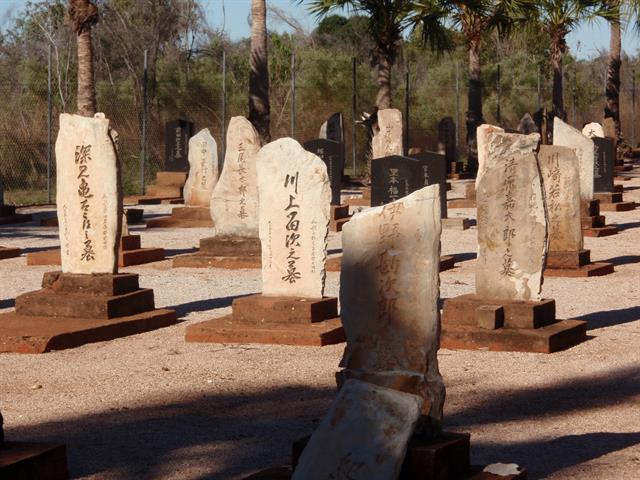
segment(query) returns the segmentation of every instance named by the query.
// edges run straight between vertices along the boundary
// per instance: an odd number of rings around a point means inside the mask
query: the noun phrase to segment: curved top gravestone
[[[259,232],[262,248],[262,263],[263,295],[317,298],[322,298],[324,292],[326,253],[330,209],[331,191],[326,166],[320,158],[304,149],[299,143],[290,138],[283,138],[264,146],[257,155],[257,163],[259,202]]]
[[[184,197],[186,206],[208,207],[210,204],[212,192],[218,180],[219,171],[218,166],[218,161],[217,144],[209,130],[205,128],[189,139],[188,161],[190,166],[188,177],[184,187]]]
[[[564,122],[555,116],[553,127],[553,144],[556,145],[569,147],[574,149],[578,158],[580,173],[580,189],[582,201],[589,201],[593,199],[594,187],[594,163],[595,153],[593,140],[585,136],[578,130]]]
[[[78,115],[62,114],[60,118],[60,128],[55,147],[57,172],[57,192],[56,196],[61,248],[62,272],[83,274],[106,273],[117,273],[118,250],[122,221],[121,194],[119,181],[117,153],[109,131],[109,120],[97,113],[95,119]]]
[[[585,125],[582,130],[582,134],[590,138],[597,137],[605,138],[604,131],[602,125],[596,122],[592,122]]]

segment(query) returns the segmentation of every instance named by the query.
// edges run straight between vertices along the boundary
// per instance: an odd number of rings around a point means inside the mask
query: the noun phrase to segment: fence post
[[[48,89],[48,104],[47,127],[47,203],[52,204],[52,46],[49,42],[48,49],[48,69],[47,73]]]
[[[574,71],[572,91],[572,123],[574,127],[576,127],[577,115],[577,69]]]
[[[459,64],[457,60],[455,62],[455,81],[456,111],[455,123],[456,129],[455,128],[456,135],[456,150],[458,150],[460,145],[459,143],[460,129],[460,102],[459,79]]]
[[[291,138],[295,139],[296,123],[296,75],[295,71],[296,65],[296,59],[295,54],[296,53],[292,52],[291,61],[291,87],[292,91],[291,112]]]
[[[410,87],[409,68],[407,64],[405,71],[405,111],[404,146],[404,154],[407,155],[408,154],[410,138],[409,132],[410,122],[409,115],[410,117]]]
[[[356,126],[357,104],[357,95],[356,72],[356,59],[357,58],[353,57],[352,62],[352,177],[355,177],[356,173]]]
[[[142,127],[141,155],[140,162],[140,194],[144,196],[145,190],[145,170],[147,135],[147,115],[148,111],[147,98],[148,66],[148,51],[146,48],[144,51],[143,78],[143,90],[142,94],[143,98]]]
[[[631,127],[631,138],[632,148],[636,148],[635,133],[635,123],[636,101],[636,72],[634,68],[632,71],[632,104]]]
[[[224,166],[224,161],[226,153],[226,97],[227,99],[226,90],[226,52],[227,51],[223,50],[222,55],[222,96],[221,103],[222,113],[221,130],[222,162],[220,162],[221,168]]]
[[[501,123],[501,104],[500,106],[501,100],[501,65],[500,62],[497,66],[497,74],[496,95],[497,107],[496,116],[497,124],[500,125]]]
[[[539,64],[538,66],[537,71],[537,107],[539,111],[542,107],[541,88],[541,71],[540,73],[541,68]]]

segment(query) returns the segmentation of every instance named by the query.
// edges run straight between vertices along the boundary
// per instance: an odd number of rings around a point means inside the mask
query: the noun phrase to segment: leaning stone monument
[[[270,343],[300,345],[325,345],[344,341],[344,333],[338,315],[336,298],[324,297],[325,271],[329,217],[330,185],[325,164],[315,155],[306,151],[294,139],[284,138],[264,146],[257,155],[257,173],[259,197],[259,231],[262,259],[262,294],[233,299],[232,315],[188,326],[185,339],[192,342],[237,343]]]
[[[553,144],[574,149],[578,158],[580,174],[581,215],[583,234],[590,237],[598,237],[612,235],[617,233],[617,228],[613,226],[606,226],[605,217],[600,215],[599,200],[594,199],[594,178],[596,153],[594,141],[560,119],[555,116],[553,124]]]
[[[215,140],[208,129],[204,129],[189,139],[188,159],[189,167],[189,173],[183,191],[185,206],[173,208],[171,216],[154,219],[147,221],[147,228],[204,228],[213,226],[210,211],[211,196],[219,176],[217,145]]]
[[[500,129],[478,128],[479,151],[484,151],[484,161],[480,161],[477,182],[478,216],[478,256],[476,264],[475,294],[468,294],[445,300],[443,312],[442,346],[449,348],[483,348],[500,351],[522,351],[548,353],[572,346],[584,340],[586,335],[586,322],[572,320],[556,321],[554,300],[540,298],[543,269],[547,252],[547,221],[543,193],[536,152],[540,138],[539,134],[524,135],[502,133]]]
[[[580,217],[580,189],[578,160],[575,151],[567,147],[541,145],[538,154],[538,159],[544,190],[545,203],[548,216],[548,250],[544,276],[585,277],[604,275],[613,272],[614,266],[610,263],[592,263],[590,259],[590,251],[584,248],[583,236]]]
[[[60,129],[55,149],[57,169],[57,205],[60,229],[61,259],[62,271],[45,273],[41,290],[17,296],[15,312],[0,315],[0,352],[40,353],[74,347],[159,328],[177,322],[174,310],[155,309],[153,290],[138,288],[138,274],[118,274],[118,249],[122,226],[121,192],[117,154],[109,132],[109,121],[101,114],[88,118],[77,115],[61,114]]]

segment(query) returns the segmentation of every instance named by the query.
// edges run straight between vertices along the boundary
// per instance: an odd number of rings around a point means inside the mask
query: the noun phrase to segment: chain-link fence
[[[104,112],[118,133],[124,195],[138,194],[155,179],[155,173],[163,168],[165,153],[165,124],[179,118],[194,122],[195,132],[208,127],[219,144],[219,155],[223,152],[223,129],[232,116],[248,114],[248,82],[246,65],[217,59],[214,73],[206,83],[190,82],[189,77],[179,81],[147,85],[146,111],[145,96],[130,82],[118,83],[97,79],[97,108]],[[272,80],[270,94],[272,139],[290,135],[300,141],[316,138],[321,124],[334,112],[343,112],[345,122],[346,173],[359,175],[364,171],[367,142],[366,130],[354,123],[363,112],[371,112],[376,93],[375,73],[367,61],[337,54],[329,63],[325,57],[314,58],[313,53],[304,60],[275,66],[271,73]],[[55,202],[55,140],[58,130],[58,117],[61,112],[74,110],[73,92],[62,92],[54,80],[48,81],[46,63],[30,84],[0,83],[3,107],[0,111],[0,174],[4,182],[6,202],[20,205]],[[446,68],[414,72],[410,64],[408,76],[403,66],[396,68],[393,75],[394,105],[403,110],[409,107],[409,145],[435,150],[437,144],[437,124],[442,117],[451,116],[458,126],[457,134],[460,156],[465,156],[465,114],[467,107],[467,78],[464,65],[443,59]],[[516,64],[505,62],[499,69],[494,66],[483,70],[483,104],[485,121],[515,128],[523,113],[533,113],[542,105],[548,105],[551,97],[551,83],[547,78],[524,76]],[[578,127],[587,122],[601,119],[604,103],[604,76],[607,61],[603,60],[571,65],[565,71],[564,96],[569,122]],[[626,67],[621,89],[621,117],[624,138],[635,145],[635,63]]]

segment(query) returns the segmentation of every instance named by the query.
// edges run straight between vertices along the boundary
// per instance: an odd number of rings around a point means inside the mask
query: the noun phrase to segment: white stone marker
[[[403,155],[403,130],[402,113],[397,109],[385,109],[377,111],[377,130],[372,139],[372,159],[395,155]]]
[[[217,144],[209,130],[205,128],[189,139],[188,159],[190,166],[189,174],[183,190],[185,202],[185,206],[202,207],[209,207],[213,190],[218,180],[218,161]]]
[[[481,298],[491,300],[523,301],[540,300],[542,273],[546,256],[547,222],[540,175],[535,151],[541,138],[539,134],[524,135],[496,132],[487,134],[487,157],[483,170],[479,172],[477,187],[478,256],[476,268],[476,293]]]
[[[64,273],[90,274],[95,273],[117,273],[118,249],[122,220],[122,214],[118,173],[118,161],[115,147],[109,133],[109,120],[98,114],[96,119],[77,115],[63,114],[60,117],[60,128],[55,147],[57,171],[57,209],[60,236],[62,269]]]
[[[594,142],[589,138],[585,136],[578,130],[567,124],[555,116],[553,128],[553,144],[561,146],[569,147],[575,150],[578,159],[580,171],[580,189],[582,201],[589,201],[593,199],[594,185]]]
[[[330,209],[331,189],[325,163],[317,156],[307,151],[297,142],[290,138],[284,138],[265,145],[257,155],[257,164],[259,199],[259,233],[262,249],[262,261],[263,295],[321,298],[324,292],[326,253]]]
[[[231,117],[227,133],[227,144],[223,169],[221,176],[213,191],[211,202],[211,214],[214,225],[216,236],[230,236],[252,238],[258,238],[258,181],[256,164],[257,154],[260,149],[260,141],[258,133],[250,122],[242,116]]]
[[[605,138],[604,130],[602,125],[596,122],[592,122],[585,125],[582,130],[582,134],[587,137],[591,138],[596,137]]]

